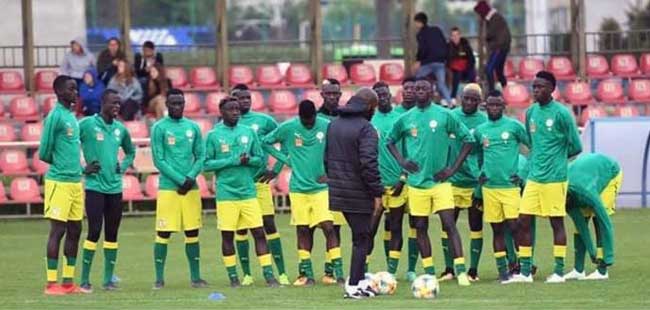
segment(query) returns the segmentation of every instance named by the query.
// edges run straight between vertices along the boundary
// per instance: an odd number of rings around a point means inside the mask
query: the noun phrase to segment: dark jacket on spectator
[[[487,22],[486,41],[487,41],[488,49],[491,52],[498,50],[509,50],[511,43],[511,34],[507,22],[503,16],[499,13],[495,12]]]
[[[113,65],[113,60],[118,59],[122,59],[126,58],[125,54],[120,50],[118,50],[115,56],[111,55],[109,50],[105,48],[100,54],[97,60],[97,70],[100,78],[106,85],[117,71],[117,67]]]
[[[450,68],[454,71],[454,63],[458,61],[464,61],[468,67],[475,67],[475,59],[473,51],[471,46],[469,42],[466,38],[461,38],[458,45],[454,45],[453,42],[449,41],[449,58],[447,63]]]
[[[425,25],[416,35],[418,46],[416,60],[420,62],[421,65],[437,62],[438,63],[445,63],[448,57],[448,50],[447,41],[442,31],[439,27]]]
[[[325,155],[325,164],[328,178],[330,210],[354,213],[364,213],[368,214],[373,212],[373,199],[381,196],[384,189],[381,183],[378,165],[378,137],[376,131],[366,118],[367,104],[357,97],[353,97],[345,106],[339,109],[339,117],[330,123],[327,134],[327,143]]]
[[[148,64],[145,60],[145,59],[141,53],[136,53],[134,56],[134,67],[136,75],[138,79],[143,79],[148,77],[148,72],[146,69],[148,65],[154,66],[152,65],[154,64]],[[155,62],[160,64],[162,65],[164,64],[163,57],[161,53],[156,52],[155,57]]]
[[[105,85],[102,81],[98,79],[97,75],[94,69],[86,70],[86,73],[90,73],[92,75],[93,81],[92,85],[87,84],[85,80],[79,85],[79,95],[81,99],[83,112],[85,116],[94,115],[100,111],[101,103],[101,98],[105,89]]]

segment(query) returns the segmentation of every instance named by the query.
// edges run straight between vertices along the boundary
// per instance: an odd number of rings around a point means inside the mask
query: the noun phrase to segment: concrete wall
[[[34,40],[35,45],[67,45],[73,37],[85,36],[86,31],[85,4],[84,0],[33,0]],[[4,46],[11,45],[22,45],[21,0],[0,0],[0,41]]]

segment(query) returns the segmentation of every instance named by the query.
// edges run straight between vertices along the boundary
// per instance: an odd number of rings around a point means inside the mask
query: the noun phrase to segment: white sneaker
[[[369,284],[367,280],[360,280],[358,284],[358,289],[359,289],[369,297],[374,297],[378,294],[377,293]]]
[[[554,283],[565,283],[566,280],[565,280],[564,276],[561,276],[555,273],[554,273],[547,277],[545,283],[553,284]]]
[[[609,277],[607,271],[604,275],[602,274],[597,270],[587,276],[579,280],[607,280]]]
[[[522,274],[514,274],[510,279],[501,282],[502,284],[521,283],[533,283],[534,280],[533,279],[532,275],[525,276]]]
[[[587,276],[586,275],[585,271],[581,272],[577,272],[574,268],[572,271],[564,275],[565,280],[585,280],[583,279]]]

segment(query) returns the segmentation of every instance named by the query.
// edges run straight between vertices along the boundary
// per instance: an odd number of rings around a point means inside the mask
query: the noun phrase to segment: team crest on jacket
[[[121,134],[121,132],[119,128],[116,128],[114,131],[114,135],[117,137],[119,137]]]
[[[510,136],[509,132],[505,131],[501,133],[501,138],[504,140],[508,140]]]
[[[318,142],[322,143],[324,138],[325,137],[323,132],[321,131],[319,131],[316,135],[316,138],[320,141]]]
[[[102,132],[97,132],[96,135],[96,140],[99,141],[104,141],[104,136]]]
[[[252,124],[251,126],[251,129],[255,132],[257,132],[259,128],[259,125],[255,123],[256,124]]]
[[[242,142],[240,143],[247,144],[248,144],[249,140],[249,137],[247,136],[242,136],[240,140]]]
[[[552,130],[552,127],[554,123],[553,119],[550,118],[545,121],[545,125],[547,126],[547,130]]]
[[[429,124],[430,128],[432,128],[434,131],[435,129],[438,125],[438,122],[435,120],[431,120]]]
[[[189,129],[187,130],[186,131],[186,135],[188,138],[192,138],[194,133],[193,132],[193,131]]]
[[[482,143],[484,148],[485,146],[485,148],[489,147],[489,140],[487,136],[483,136]]]
[[[457,136],[453,133],[450,133],[449,136],[450,139],[455,139],[456,137]]]
[[[413,126],[415,127],[413,127],[410,129],[410,133],[412,137],[417,137],[418,133],[418,131],[417,127]]]

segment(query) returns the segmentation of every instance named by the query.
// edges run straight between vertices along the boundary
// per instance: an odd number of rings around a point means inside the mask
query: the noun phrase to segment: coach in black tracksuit
[[[378,165],[378,138],[376,130],[369,122],[377,102],[376,94],[372,90],[365,88],[356,93],[344,107],[339,109],[339,117],[331,122],[328,129],[325,162],[328,178],[330,211],[342,211],[352,231],[353,246],[349,282],[346,286],[346,298],[359,298],[371,296],[363,282],[365,262],[371,240],[371,223],[373,212],[381,212],[381,197],[384,189],[381,183]]]

